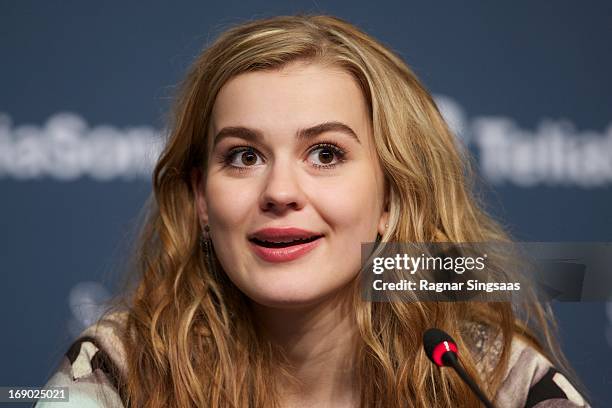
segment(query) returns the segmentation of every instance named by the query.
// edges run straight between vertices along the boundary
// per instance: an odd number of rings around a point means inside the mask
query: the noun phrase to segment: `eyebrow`
[[[359,139],[351,127],[341,122],[335,121],[329,121],[304,129],[299,129],[296,134],[297,140],[304,140],[313,138],[323,133],[332,131],[344,133],[354,139],[357,143],[361,144]],[[241,126],[232,126],[228,127],[224,127],[215,135],[213,145],[214,146],[220,142],[224,138],[232,136],[242,138],[246,140],[253,141],[263,138],[262,132],[256,129],[253,129]]]

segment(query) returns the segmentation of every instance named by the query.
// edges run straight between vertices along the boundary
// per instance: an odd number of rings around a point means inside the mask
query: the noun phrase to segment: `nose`
[[[298,210],[304,207],[305,196],[302,190],[297,176],[295,167],[288,162],[284,162],[276,161],[269,167],[264,181],[264,185],[260,199],[260,206],[263,211],[275,213],[282,213],[288,210]]]

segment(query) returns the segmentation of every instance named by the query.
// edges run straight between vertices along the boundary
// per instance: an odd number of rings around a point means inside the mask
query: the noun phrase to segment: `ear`
[[[389,228],[385,226],[388,225],[389,216],[389,212],[386,208],[381,215],[378,225],[378,232],[382,237],[386,231]]]
[[[191,172],[191,185],[195,200],[196,210],[201,227],[203,230],[204,225],[208,224],[208,213],[207,206],[205,198],[205,180],[202,173],[201,169],[194,168]]]
[[[390,194],[388,185],[385,182],[385,189],[384,200],[383,211],[380,217],[378,225],[378,232],[382,237],[388,228],[386,225],[388,225],[389,219],[389,200]]]

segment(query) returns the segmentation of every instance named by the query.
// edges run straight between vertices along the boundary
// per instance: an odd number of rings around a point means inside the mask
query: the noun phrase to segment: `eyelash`
[[[312,154],[312,152],[322,148],[329,148],[337,158],[338,162],[333,164],[323,165],[312,163],[315,168],[322,170],[326,170],[334,168],[345,161],[347,150],[339,147],[335,143],[323,141],[312,146],[309,150],[308,155]],[[231,165],[231,163],[237,154],[249,151],[253,152],[258,155],[260,154],[256,149],[250,146],[237,146],[232,148],[222,157],[224,166],[240,172],[249,171],[251,166],[240,167]]]

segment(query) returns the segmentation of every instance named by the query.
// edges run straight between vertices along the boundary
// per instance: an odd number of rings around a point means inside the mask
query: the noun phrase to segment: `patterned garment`
[[[45,386],[69,387],[69,402],[61,404],[62,408],[80,408],[125,407],[119,380],[126,370],[125,359],[118,334],[124,315],[115,313],[84,331],[68,350],[58,369]],[[512,343],[509,363],[504,380],[493,402],[497,408],[565,408],[590,407],[562,373],[556,370],[549,360],[522,340],[515,338]],[[465,326],[470,337],[475,339],[471,352],[477,352],[484,349],[499,351],[501,342],[497,339],[489,339],[483,325],[470,324]],[[478,369],[484,376],[494,367],[498,355],[493,352],[476,354],[487,356],[476,365]],[[40,402],[34,405],[35,408],[53,408],[58,404],[47,402]]]

